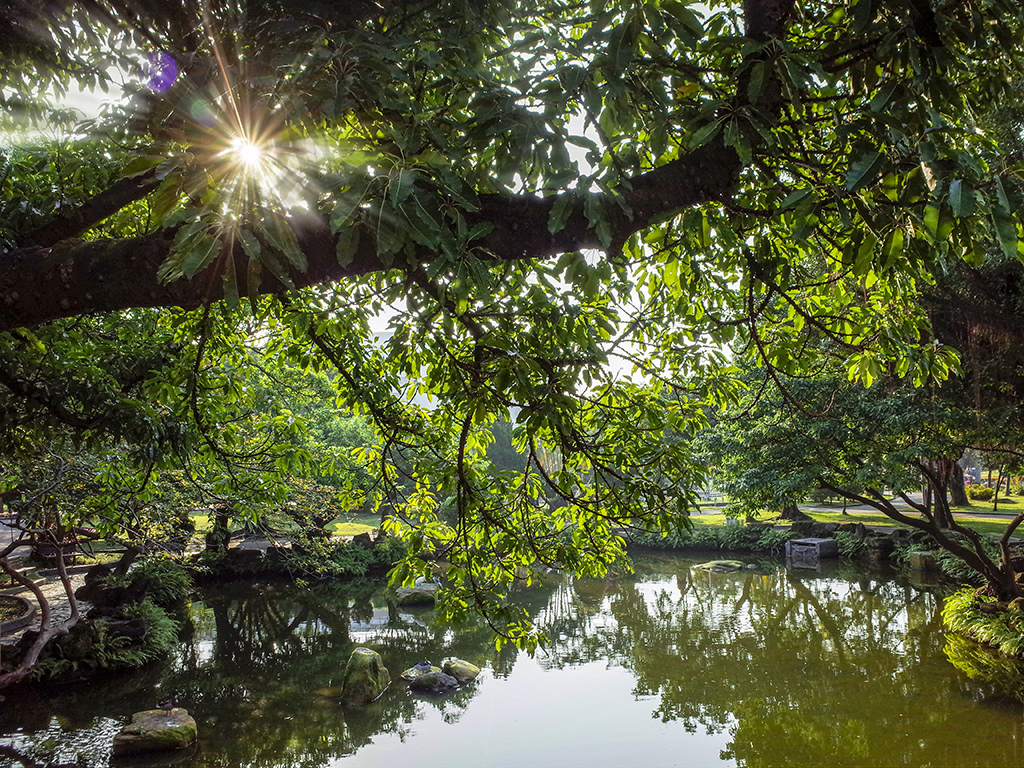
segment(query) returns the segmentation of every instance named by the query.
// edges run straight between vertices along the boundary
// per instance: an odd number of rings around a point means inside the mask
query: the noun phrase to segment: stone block
[[[838,557],[838,547],[834,538],[801,538],[788,541],[785,547],[785,556],[797,559],[821,559]]]

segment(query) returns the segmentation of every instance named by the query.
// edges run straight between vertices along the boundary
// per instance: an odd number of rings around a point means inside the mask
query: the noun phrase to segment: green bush
[[[656,533],[635,534],[630,537],[631,543],[658,549],[676,549],[697,548],[727,550],[742,550],[772,552],[778,553],[793,535],[788,529],[766,528],[760,531],[741,525],[727,525],[725,526],[697,526],[689,533],[670,533],[664,536]]]
[[[770,528],[764,530],[758,539],[757,544],[757,549],[776,553],[784,550],[786,542],[793,537],[792,532],[786,529]]]
[[[993,488],[982,485],[971,485],[967,487],[967,495],[971,500],[986,501],[993,499],[995,492]]]
[[[157,605],[165,608],[179,604],[187,598],[192,588],[192,580],[187,570],[181,565],[173,561],[164,559],[151,559],[135,566],[129,573],[129,586],[141,590]]]
[[[942,611],[942,618],[947,628],[961,635],[993,647],[1005,654],[1018,657],[1024,656],[1024,612],[1014,603],[1002,610],[984,611],[980,608],[981,604],[992,604],[996,602],[994,598],[978,595],[974,589],[963,588],[947,599]]]
[[[178,641],[179,624],[165,611],[148,598],[141,601],[120,607],[113,619],[137,623],[141,631],[126,633],[115,624],[103,619],[86,620],[75,625],[69,633],[48,644],[32,670],[32,679],[43,680],[100,671],[107,671],[139,668],[163,656],[175,647]]]

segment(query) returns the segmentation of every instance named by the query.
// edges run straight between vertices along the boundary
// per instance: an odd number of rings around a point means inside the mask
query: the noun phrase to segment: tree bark
[[[779,516],[779,519],[797,522],[813,522],[813,518],[801,511],[796,504],[791,504],[786,506],[785,506]]]
[[[967,495],[966,490],[964,470],[958,462],[954,462],[951,471],[949,487],[949,492],[950,504],[957,507],[962,506],[970,506],[970,501]]]

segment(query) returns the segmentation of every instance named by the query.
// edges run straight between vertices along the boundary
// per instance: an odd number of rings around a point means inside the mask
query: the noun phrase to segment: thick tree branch
[[[192,309],[223,297],[222,274],[232,265],[236,274],[245,274],[249,262],[239,249],[221,255],[216,263],[195,277],[164,284],[157,281],[157,270],[171,252],[174,232],[166,230],[133,239],[84,242],[67,239],[132,201],[146,195],[149,186],[158,183],[153,173],[122,181],[92,200],[72,216],[26,236],[23,247],[0,258],[0,332],[89,313],[117,311],[135,307],[176,307]],[[628,180],[615,195],[603,201],[612,237],[608,251],[617,251],[630,235],[696,205],[730,197],[743,168],[737,153],[719,138],[662,166]],[[487,222],[494,227],[479,244],[484,257],[505,261],[548,258],[569,251],[603,247],[584,215],[584,196],[576,195],[565,227],[552,235],[547,227],[555,197],[492,195],[481,198],[481,210],[468,216],[472,224]],[[336,258],[336,239],[323,217],[311,216],[292,222],[299,245],[309,263],[306,272],[291,271],[290,278],[296,287],[306,287],[393,268],[417,267],[430,262],[436,255],[420,250],[405,261],[385,265],[377,255],[373,233],[364,231],[355,257],[343,267]],[[746,0],[747,35],[761,42],[781,35],[792,12],[793,0]],[[757,108],[778,114],[777,84],[766,84]],[[281,293],[288,289],[265,272],[260,293]]]
[[[174,231],[162,230],[139,238],[87,241],[63,240],[50,247],[23,247],[0,258],[0,332],[89,313],[118,311],[135,307],[176,307],[192,309],[223,297],[221,276],[228,257],[236,259],[235,274],[245,274],[247,260],[239,248],[196,277],[162,284],[155,275],[172,250]],[[611,220],[612,249],[619,247],[632,233],[685,209],[730,193],[742,167],[733,149],[712,143],[670,163],[637,177],[621,195],[634,214],[629,218],[615,200],[608,200],[605,207]],[[487,221],[495,227],[480,244],[491,259],[506,261],[550,257],[572,250],[603,247],[584,216],[584,200],[580,197],[562,230],[552,235],[547,228],[554,197],[492,195],[483,197],[480,211],[472,215],[473,223]],[[386,264],[377,256],[373,235],[364,231],[357,254],[345,267],[336,259],[335,238],[326,221],[316,215],[293,221],[298,243],[308,262],[308,270],[289,274],[296,287],[306,287],[384,270],[428,263],[434,256],[424,251],[418,254],[414,265]],[[287,287],[265,274],[260,293],[282,293]]]
[[[21,238],[20,243],[23,247],[50,247],[65,239],[78,236],[131,203],[143,198],[158,187],[161,183],[156,167],[142,174],[121,179],[103,192],[98,194],[67,214],[55,218]]]

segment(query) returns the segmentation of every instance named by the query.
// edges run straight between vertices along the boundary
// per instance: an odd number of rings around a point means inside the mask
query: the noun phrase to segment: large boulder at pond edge
[[[367,704],[378,698],[390,683],[391,679],[380,655],[371,649],[359,647],[355,649],[349,657],[344,673],[341,698],[346,704]]]
[[[174,708],[169,710],[156,709],[135,713],[132,717],[132,721],[115,736],[113,743],[113,754],[118,755],[175,750],[187,748],[197,740],[197,726],[195,720],[183,708]]]
[[[439,585],[435,583],[426,581],[417,584],[412,587],[406,587],[397,589],[395,593],[397,604],[401,606],[432,605],[435,603]]]
[[[459,681],[454,677],[441,671],[435,672],[428,672],[415,678],[409,682],[409,688],[417,692],[433,694],[441,694],[459,686]]]
[[[479,667],[461,659],[455,658],[444,661],[442,668],[443,672],[455,678],[459,684],[464,684],[473,680],[479,675],[480,671]]]

